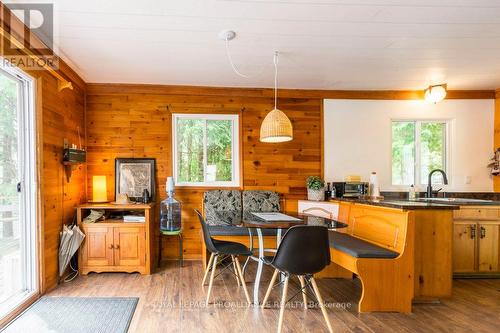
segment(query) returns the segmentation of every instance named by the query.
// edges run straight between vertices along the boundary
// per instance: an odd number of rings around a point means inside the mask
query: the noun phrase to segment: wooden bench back
[[[405,248],[409,219],[414,217],[412,212],[402,211],[380,207],[357,205],[352,206],[349,216],[349,233],[354,236],[388,249],[399,253],[403,252]]]

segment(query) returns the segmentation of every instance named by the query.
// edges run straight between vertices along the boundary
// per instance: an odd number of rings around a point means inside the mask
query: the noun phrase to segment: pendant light
[[[284,112],[283,112],[277,108],[277,89],[278,67],[278,52],[275,52],[274,59],[275,72],[274,89],[274,109],[268,113],[261,124],[260,133],[260,142],[275,143],[291,141],[293,138],[293,130],[291,122]]]

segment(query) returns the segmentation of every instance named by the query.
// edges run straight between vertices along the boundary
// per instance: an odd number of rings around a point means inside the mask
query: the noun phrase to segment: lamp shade
[[[98,203],[102,202],[106,202],[108,201],[107,196],[107,191],[106,176],[93,176],[93,192],[92,201]]]
[[[260,141],[263,142],[274,143],[291,141],[293,138],[293,128],[290,119],[280,110],[275,108],[267,114],[263,121],[261,125],[260,132]]]
[[[432,103],[436,103],[441,101],[445,98],[447,93],[446,89],[446,85],[434,85],[436,86],[431,86],[425,90],[425,92],[424,97],[427,102]]]

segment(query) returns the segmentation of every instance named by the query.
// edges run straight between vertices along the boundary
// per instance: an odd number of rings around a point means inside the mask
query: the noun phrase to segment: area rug
[[[106,297],[42,297],[18,317],[2,331],[6,333],[31,332],[68,333],[92,332],[121,333],[127,332],[138,302],[138,298]]]

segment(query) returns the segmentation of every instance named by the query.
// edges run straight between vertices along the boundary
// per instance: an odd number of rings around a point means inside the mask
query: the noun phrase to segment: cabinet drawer
[[[500,220],[499,209],[497,208],[478,207],[472,208],[466,208],[462,207],[458,210],[454,211],[454,219],[480,220]]]

